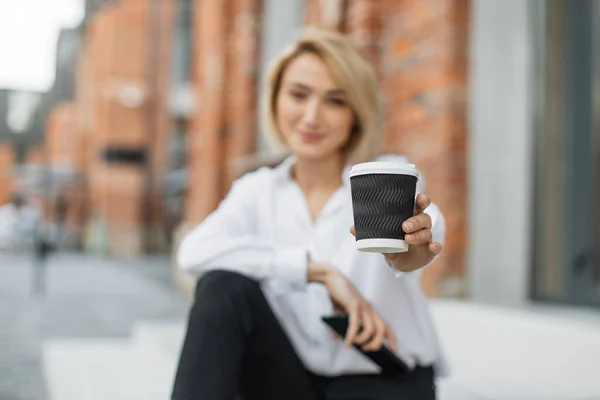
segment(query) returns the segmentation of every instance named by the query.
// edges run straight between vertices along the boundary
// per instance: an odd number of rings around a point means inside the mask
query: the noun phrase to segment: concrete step
[[[438,382],[439,400],[579,400],[600,399],[600,381],[597,377],[600,370],[600,325],[583,320],[463,302],[447,301],[433,301],[431,307],[441,338],[452,365],[452,375]],[[52,400],[163,400],[169,398],[185,328],[185,321],[140,321],[133,326],[131,340],[106,339],[54,340],[44,344],[44,364]]]
[[[449,356],[453,369],[451,377],[440,382],[440,390],[461,390],[487,400],[557,400],[600,399],[600,325],[583,320],[550,315],[524,310],[518,310],[464,302],[446,301],[434,301],[431,306],[440,337]]]
[[[90,339],[59,339],[47,341],[43,346],[43,359],[46,381],[51,400],[164,400],[170,398],[174,376],[184,333],[184,326],[183,322],[161,321],[140,321],[133,326],[131,339],[119,339],[98,338]]]
[[[130,341],[123,339],[63,339],[46,342],[43,346],[43,364],[50,400],[128,400],[143,399],[138,396],[139,388],[143,380],[140,374],[140,367],[137,356]]]
[[[177,365],[184,336],[185,326],[183,322],[163,321],[140,321],[135,324],[132,330],[132,342],[138,360],[144,367],[144,378],[148,385],[141,389],[147,399],[169,399],[170,397]]]

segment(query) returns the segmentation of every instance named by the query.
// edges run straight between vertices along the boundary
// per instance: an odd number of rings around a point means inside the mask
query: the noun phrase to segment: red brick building
[[[86,204],[77,207],[85,225],[84,240],[94,249],[116,255],[132,255],[147,251],[166,250],[160,231],[160,184],[167,164],[168,116],[166,106],[172,14],[172,2],[123,0],[109,4],[88,17],[85,24],[83,42],[77,59],[75,94],[73,102],[57,105],[47,119],[45,151],[50,162],[55,165],[68,165],[86,177],[84,194],[78,191],[77,198],[69,199],[76,205],[81,202]]]
[[[15,154],[4,143],[0,149],[0,167],[5,170],[19,158],[29,163],[66,162],[86,177],[86,191],[80,195],[84,237],[89,246],[116,255],[135,254],[145,251],[169,251],[169,232],[176,230],[175,241],[214,210],[240,172],[277,159],[264,138],[265,127],[258,117],[261,88],[269,63],[305,24],[326,25],[345,32],[366,50],[377,69],[386,103],[385,152],[403,153],[423,171],[429,185],[428,192],[446,213],[448,233],[444,252],[434,266],[426,269],[423,282],[428,294],[470,295],[484,301],[518,303],[533,298],[580,304],[600,304],[598,255],[598,167],[598,91],[600,76],[590,57],[598,58],[597,2],[495,2],[480,0],[166,0],[89,0],[94,13],[87,16],[77,63],[75,97],[56,107],[46,121],[46,147],[30,147],[26,154]],[[12,183],[0,175],[0,201]],[[469,101],[469,126],[467,130],[467,96]]]
[[[9,201],[12,190],[13,182],[11,171],[14,163],[14,151],[13,147],[10,143],[4,142],[6,143],[0,143],[0,204],[3,204]]]
[[[468,19],[469,2],[465,0],[434,2],[354,0],[321,2],[314,0],[305,0],[303,5],[306,24],[324,24],[344,31],[365,48],[377,67],[386,101],[386,151],[405,154],[421,168],[429,184],[429,193],[445,212],[448,228],[446,248],[435,268],[428,269],[423,280],[430,294],[440,292],[436,284],[440,270],[446,276],[463,277],[465,272],[466,222],[466,111]],[[257,149],[258,75],[266,71],[259,71],[259,60],[263,18],[271,2],[255,0],[204,0],[197,3],[194,13],[195,52],[193,76],[200,105],[191,125],[188,148],[191,183],[187,198],[186,221],[192,224],[197,223],[213,210],[227,190],[236,171],[233,167],[236,159]]]
[[[446,0],[438,2],[355,0],[295,0],[285,4],[277,0],[179,0],[175,1],[123,0],[111,2],[88,18],[76,69],[76,93],[72,102],[57,106],[47,121],[46,150],[54,163],[66,162],[86,176],[85,217],[87,222],[86,239],[89,243],[105,243],[108,253],[125,255],[164,248],[162,191],[165,177],[173,168],[173,148],[178,130],[183,131],[188,181],[181,232],[198,223],[213,210],[245,167],[266,161],[270,153],[261,136],[259,113],[260,88],[269,58],[285,44],[276,42],[306,24],[328,25],[348,34],[367,51],[378,71],[386,102],[386,152],[404,153],[423,171],[429,184],[429,194],[440,204],[447,218],[448,231],[446,248],[436,267],[427,270],[424,280],[428,293],[438,293],[438,275],[463,277],[465,269],[466,223],[466,186],[465,153],[466,149],[465,102],[467,79],[468,0]],[[181,101],[181,82],[193,95],[184,102],[189,112],[176,115],[170,103]],[[294,26],[282,26],[281,11]]]

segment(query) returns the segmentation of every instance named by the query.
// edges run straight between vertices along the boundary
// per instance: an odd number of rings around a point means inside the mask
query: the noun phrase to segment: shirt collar
[[[284,159],[281,163],[274,168],[275,176],[278,181],[283,182],[291,180],[291,169],[296,159],[295,155],[290,155]]]
[[[291,155],[286,158],[279,165],[275,167],[274,171],[276,175],[276,179],[280,182],[284,182],[291,181],[291,168],[296,160],[295,155]],[[350,183],[349,173],[351,169],[352,165],[348,165],[344,167],[342,174],[342,182],[344,187],[349,187]]]

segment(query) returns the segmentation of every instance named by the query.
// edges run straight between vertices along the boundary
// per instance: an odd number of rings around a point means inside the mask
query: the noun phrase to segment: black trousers
[[[334,378],[315,376],[305,369],[269,305],[258,283],[237,273],[225,271],[212,271],[199,280],[196,291],[195,300],[190,312],[187,332],[175,378],[172,400],[285,400],[390,399],[435,400],[433,369],[420,367],[401,377],[386,377],[379,375],[345,375]]]

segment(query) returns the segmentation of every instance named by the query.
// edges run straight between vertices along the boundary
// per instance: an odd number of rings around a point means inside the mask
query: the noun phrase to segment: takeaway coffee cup
[[[350,172],[351,189],[357,249],[365,252],[388,253],[398,253],[407,251],[409,246],[404,240],[405,235],[402,229],[402,224],[413,215],[418,173],[413,165],[393,162],[369,162],[354,165]]]

